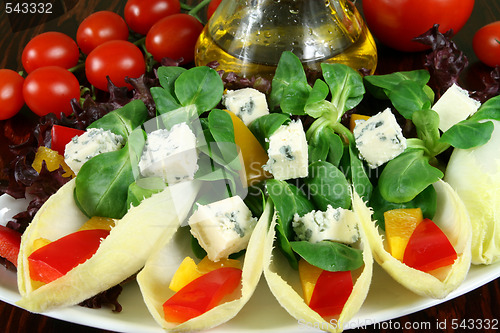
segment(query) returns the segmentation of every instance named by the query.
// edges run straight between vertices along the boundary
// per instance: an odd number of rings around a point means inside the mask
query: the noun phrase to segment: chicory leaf
[[[204,66],[198,66],[190,69],[180,74],[174,84],[175,86],[175,94],[181,105],[186,106],[194,104],[197,108],[199,114],[212,109],[218,105],[223,95],[224,88],[222,80],[218,73],[214,69]]]
[[[101,128],[105,130],[108,130],[115,134],[120,135],[126,140],[133,130],[144,123],[148,117],[148,111],[146,106],[142,100],[133,100],[121,108],[120,108],[108,113],[88,126],[88,128]]]
[[[429,157],[425,156],[423,149],[408,149],[392,160],[388,162],[380,176],[378,184],[380,192],[385,200],[396,203],[401,203],[411,201],[426,188],[443,177],[443,173],[438,169],[429,164]]]
[[[315,206],[323,211],[327,210],[328,205],[331,205],[334,209],[339,207],[347,209],[351,208],[351,196],[349,183],[344,175],[337,167],[330,163],[325,161],[313,162],[309,167],[308,176],[303,180],[307,188],[307,192]]]
[[[353,248],[341,243],[329,241],[323,241],[316,243],[312,243],[305,241],[295,241],[291,243],[292,249],[296,252],[305,260],[312,265],[331,272],[340,271],[349,271],[357,269],[363,265],[363,259],[362,250]]]

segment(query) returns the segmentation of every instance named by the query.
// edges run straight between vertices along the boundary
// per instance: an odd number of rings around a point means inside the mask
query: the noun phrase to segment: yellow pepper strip
[[[242,264],[239,260],[231,259],[222,259],[218,262],[214,262],[210,260],[206,257],[200,261],[197,265],[194,260],[190,257],[186,257],[181,263],[179,267],[172,278],[170,284],[168,288],[176,292],[183,288],[185,285],[207,273],[222,267],[230,267],[237,268],[241,269]]]
[[[81,230],[102,229],[107,230],[111,230],[115,225],[115,220],[111,218],[102,217],[94,216],[87,221],[80,227],[79,231]]]
[[[204,275],[197,270],[197,265],[192,258],[186,257],[182,262],[172,278],[170,282],[169,289],[170,289],[176,292],[182,289],[186,285],[192,281]]]
[[[242,266],[240,261],[235,259],[222,259],[217,262],[211,261],[207,256],[199,262],[197,266],[198,271],[203,274],[207,273],[216,269],[224,267],[243,268],[240,266]]]
[[[298,265],[299,275],[302,287],[304,300],[307,305],[309,305],[316,283],[320,275],[323,270],[322,269],[312,265],[303,259],[300,259]]]
[[[408,208],[406,209],[396,209],[384,212],[385,228],[386,237],[389,251],[393,257],[401,261],[402,261],[407,244],[410,237],[417,226],[423,219],[421,208]]]
[[[44,246],[50,243],[51,243],[51,241],[45,238],[39,238],[34,240],[32,248],[32,252],[34,252]]]
[[[40,146],[37,151],[35,158],[31,166],[39,173],[41,172],[42,162],[45,161],[47,169],[51,172],[57,170],[61,165],[66,172],[63,175],[63,177],[75,177],[74,172],[70,168],[64,161],[64,157],[56,151],[43,146]]]
[[[367,120],[371,117],[364,115],[356,114],[352,114],[350,118],[350,122],[349,126],[352,133],[356,125],[356,121],[359,120]]]
[[[268,159],[267,153],[253,134],[240,118],[230,111],[228,110],[223,110],[230,114],[233,124],[235,136],[235,142],[241,152],[245,169],[246,177],[246,181],[248,185],[251,185],[271,177],[271,175],[262,169],[262,166],[266,164]]]

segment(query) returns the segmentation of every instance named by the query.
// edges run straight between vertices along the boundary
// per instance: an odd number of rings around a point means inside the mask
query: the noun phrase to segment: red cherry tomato
[[[85,63],[85,69],[87,78],[90,83],[99,89],[104,91],[108,91],[107,86],[108,82],[106,77],[109,76],[110,80],[118,87],[126,86],[129,90],[133,87],[125,82],[125,77],[135,78],[139,77],[145,73],[146,66],[143,54],[139,48],[131,42],[119,40],[114,40],[103,43],[94,49],[88,56]]]
[[[474,0],[396,0],[362,0],[363,10],[367,25],[374,36],[382,43],[397,50],[409,52],[426,50],[430,47],[420,43],[412,41],[412,39],[426,32],[435,24],[439,24],[439,31],[443,33],[452,28],[454,34],[458,32],[466,22],[470,16],[474,5]]]
[[[181,323],[198,316],[219,305],[222,299],[233,292],[237,287],[241,285],[241,278],[242,270],[237,268],[229,267],[222,267],[209,272],[194,280],[185,286],[166,301],[163,305],[165,319],[170,322]]]
[[[23,88],[23,93],[26,103],[31,110],[39,116],[43,116],[49,113],[55,113],[58,117],[62,113],[69,115],[73,112],[70,101],[80,97],[80,86],[76,77],[70,72],[62,67],[54,66],[47,66],[36,69],[26,77]]]
[[[437,225],[431,219],[424,219],[415,229],[410,238],[404,253],[403,262],[405,264],[416,269],[426,272],[445,266],[453,264],[457,258],[457,254],[447,237]]]
[[[68,69],[77,65],[79,57],[79,51],[78,46],[74,40],[65,34],[58,32],[47,32],[36,36],[28,42],[22,53],[22,63],[25,70],[30,73],[36,69],[45,66],[59,66]]]
[[[100,11],[92,14],[82,21],[78,28],[76,37],[78,45],[84,54],[88,54],[97,46],[107,41],[114,40],[128,40],[129,32],[127,25],[121,16],[111,11]]]
[[[147,1],[143,0],[128,0],[125,6],[124,13],[125,19],[130,29],[139,34],[146,35],[151,27],[162,18],[175,14],[180,13],[181,7],[179,0],[151,0]]]
[[[482,62],[491,67],[500,66],[500,21],[497,21],[486,25],[480,29],[476,32],[473,38],[473,49],[476,55]]]
[[[24,81],[23,77],[16,72],[12,70],[8,69],[0,69],[0,120],[4,120],[12,117],[17,114],[24,104],[23,89],[23,85]]]
[[[222,0],[212,0],[209,4],[207,10],[207,19],[210,19],[213,14],[220,4]]]
[[[166,17],[159,21],[151,28],[146,37],[146,48],[153,56],[155,60],[160,61],[162,58],[167,57],[176,60],[183,58],[182,64],[189,63],[194,60],[195,46],[198,38],[204,27],[197,19],[190,15],[181,13]]]
[[[332,317],[340,314],[342,311],[346,302],[351,294],[353,289],[353,283],[352,276],[350,271],[340,271],[334,272],[326,271],[322,271],[317,281],[313,291],[309,305],[311,309],[315,311],[324,318]]]
[[[64,275],[72,269],[92,257],[99,247],[102,239],[109,235],[109,231],[102,229],[91,229],[89,230],[82,230],[69,234],[42,247],[35,251],[28,257],[30,276],[33,280],[49,283]]]

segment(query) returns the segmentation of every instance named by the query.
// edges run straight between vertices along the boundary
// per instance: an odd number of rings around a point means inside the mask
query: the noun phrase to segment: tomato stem
[[[193,9],[193,7],[183,2],[180,2],[181,8],[183,10],[191,11],[189,10]]]
[[[144,45],[145,45],[146,36],[145,38],[145,36],[133,42],[133,44],[140,47]]]
[[[79,63],[75,66],[71,68],[70,68],[67,70],[73,73],[74,73],[78,72],[84,69],[85,67],[85,62],[81,62]]]
[[[204,23],[198,16],[198,12],[209,4],[211,0],[202,0],[200,3],[193,7],[188,11],[188,14],[196,18],[201,22]],[[181,4],[181,9],[182,7],[182,2]]]

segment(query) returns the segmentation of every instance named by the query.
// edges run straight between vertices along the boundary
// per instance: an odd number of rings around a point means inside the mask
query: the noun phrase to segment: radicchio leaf
[[[427,54],[424,65],[429,71],[431,75],[429,84],[436,94],[436,98],[439,98],[449,87],[458,82],[459,77],[461,73],[468,65],[468,60],[465,54],[457,48],[457,45],[450,39],[453,34],[452,28],[443,35],[438,29],[440,25],[436,24],[425,33],[413,39],[423,44],[431,46],[432,51]]]
[[[98,309],[105,305],[110,305],[114,307],[113,312],[118,313],[122,311],[122,306],[118,301],[118,297],[121,293],[123,289],[122,285],[117,285],[92,297],[84,301],[79,304],[80,306],[89,308]]]
[[[482,80],[484,87],[481,91],[472,92],[471,97],[476,99],[482,103],[491,98],[500,94],[500,66],[496,66],[490,73],[489,77],[483,77]]]
[[[211,68],[216,70],[222,79],[225,88],[231,90],[246,88],[253,88],[262,92],[262,93],[269,94],[271,90],[271,81],[267,79],[260,77],[256,77],[246,78],[238,75],[234,72],[228,72],[221,70],[217,70],[220,64],[216,60],[207,64],[207,66]]]

